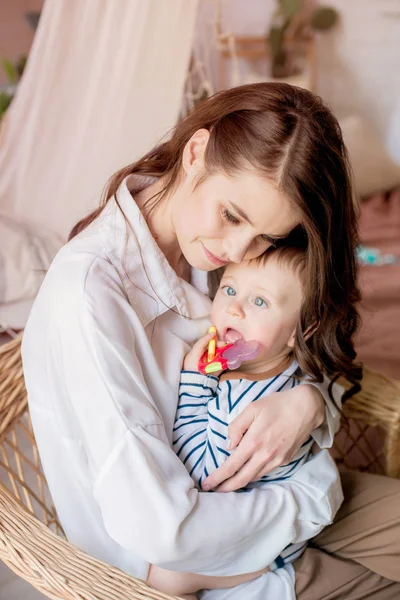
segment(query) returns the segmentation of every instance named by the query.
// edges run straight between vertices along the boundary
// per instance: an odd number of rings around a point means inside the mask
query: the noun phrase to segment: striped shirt
[[[213,472],[230,456],[228,434],[228,426],[245,408],[258,399],[273,393],[290,389],[301,382],[294,376],[300,374],[297,362],[290,359],[276,369],[259,375],[250,375],[237,371],[225,373],[220,377],[202,375],[198,372],[182,371],[181,375],[177,413],[173,433],[173,447],[178,456],[182,460],[195,483],[200,487],[202,480]],[[314,439],[310,436],[290,463],[276,468],[255,482],[249,483],[241,492],[260,486],[267,486],[269,482],[282,482],[288,479],[309,459]],[[272,570],[298,559],[307,546],[306,542],[295,544],[289,544],[280,554],[270,566]]]

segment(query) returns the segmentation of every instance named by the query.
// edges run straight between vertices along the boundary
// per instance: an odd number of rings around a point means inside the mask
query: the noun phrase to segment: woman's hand
[[[225,492],[232,491],[245,487],[249,482],[258,480],[276,467],[289,463],[314,429],[323,423],[325,416],[325,407],[323,398],[317,388],[308,384],[303,384],[290,390],[276,393],[252,403],[229,425],[228,432],[230,443],[230,449],[236,448],[225,463],[204,480],[201,488],[205,491],[217,488],[217,491]]]

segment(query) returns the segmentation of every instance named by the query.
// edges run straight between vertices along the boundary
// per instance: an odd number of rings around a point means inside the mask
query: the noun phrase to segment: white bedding
[[[33,301],[49,266],[56,253],[62,245],[63,241],[59,236],[47,230],[40,225],[34,225],[25,221],[0,213],[0,330],[9,328],[20,329],[24,327],[27,318]]]

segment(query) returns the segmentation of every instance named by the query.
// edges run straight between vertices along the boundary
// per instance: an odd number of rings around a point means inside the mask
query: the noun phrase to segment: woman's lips
[[[202,244],[204,251],[205,254],[208,260],[213,264],[219,267],[220,267],[224,266],[228,264],[228,261],[224,261],[217,257],[213,254]]]

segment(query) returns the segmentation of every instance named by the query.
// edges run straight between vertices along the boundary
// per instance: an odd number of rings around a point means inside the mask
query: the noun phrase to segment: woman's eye
[[[268,244],[274,248],[275,248],[277,244],[277,240],[274,239],[267,235],[262,234],[262,235],[259,236],[261,241],[264,243]]]
[[[256,297],[254,300],[254,304],[257,306],[262,307],[267,306],[267,304],[264,299],[260,297]]]
[[[222,212],[224,220],[228,222],[236,225],[240,223],[240,220],[231,213],[226,209],[224,208]]]
[[[230,286],[225,286],[222,288],[227,296],[235,296],[236,294],[236,292],[234,288]]]

